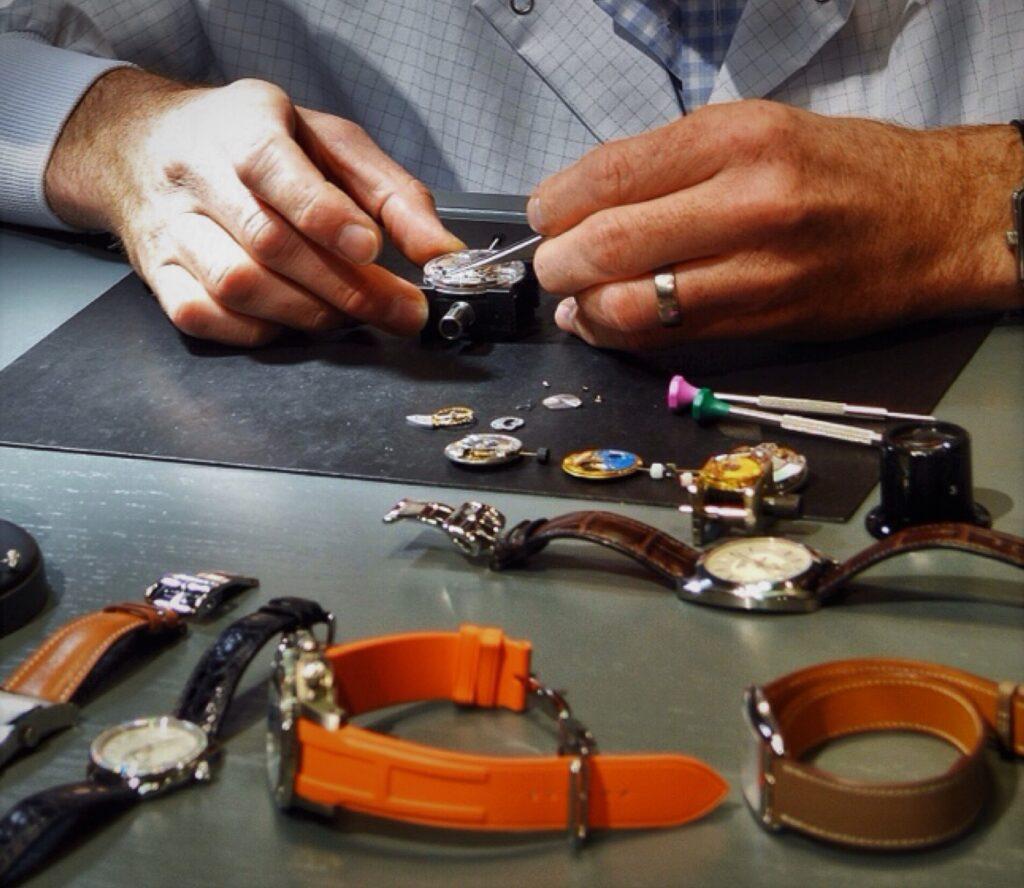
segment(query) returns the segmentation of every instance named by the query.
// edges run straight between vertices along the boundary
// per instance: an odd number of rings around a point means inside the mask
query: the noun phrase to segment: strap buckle
[[[429,526],[436,527],[447,533],[452,543],[466,556],[475,557],[493,550],[506,522],[505,516],[494,507],[477,501],[468,501],[456,508],[440,502],[426,502],[402,498],[384,517],[382,522],[390,524],[403,519],[416,520]]]
[[[145,590],[145,599],[157,609],[172,611],[184,617],[206,618],[222,605],[226,598],[259,585],[258,580],[254,578],[218,572],[200,572],[195,574],[183,573],[167,573]]]
[[[78,719],[78,707],[71,703],[61,703],[22,694],[0,691],[0,767],[21,752],[35,746],[51,734],[75,724]]]
[[[558,756],[571,756],[568,777],[568,797],[567,829],[570,842],[574,850],[579,850],[589,836],[590,757],[597,752],[597,743],[592,733],[574,716],[563,692],[547,686],[531,674],[526,680],[528,692],[536,696],[544,705],[548,714],[555,719],[558,730]]]

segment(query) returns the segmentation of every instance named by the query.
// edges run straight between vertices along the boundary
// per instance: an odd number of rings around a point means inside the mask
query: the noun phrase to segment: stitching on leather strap
[[[14,688],[26,678],[24,677],[37,666],[40,660],[48,659],[52,651],[69,635],[88,623],[102,618],[102,612],[98,613],[91,613],[75,619],[65,625],[59,630],[47,638],[44,642],[15,672],[5,684],[3,688],[10,690]]]
[[[73,675],[65,677],[60,686],[60,692],[56,698],[61,702],[67,702],[73,695],[87,675],[99,660],[113,645],[117,641],[126,635],[143,627],[146,623],[140,621],[124,626],[113,635],[104,640],[103,644],[96,648],[91,655]]]
[[[781,767],[797,779],[804,780],[834,791],[839,790],[846,794],[853,794],[872,797],[923,797],[945,789],[965,779],[964,774],[959,771],[948,773],[933,780],[926,780],[903,786],[882,786],[866,784],[843,783],[840,787],[835,778],[828,776],[819,776],[811,771],[809,767],[790,760],[782,760]]]

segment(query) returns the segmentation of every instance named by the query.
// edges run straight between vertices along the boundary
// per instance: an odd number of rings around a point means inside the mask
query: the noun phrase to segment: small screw
[[[595,404],[599,404],[603,403],[603,398],[601,394],[597,394],[594,398],[594,402]]]
[[[546,388],[550,388],[551,383],[547,380],[543,380],[541,384],[542,384],[542,386]]]
[[[12,548],[7,551],[3,559],[0,563],[6,565],[9,569],[14,570],[20,563],[21,559],[21,555],[19,551]]]

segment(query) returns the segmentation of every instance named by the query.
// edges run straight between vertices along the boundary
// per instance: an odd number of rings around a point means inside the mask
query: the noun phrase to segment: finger
[[[374,218],[381,222],[398,248],[413,261],[421,264],[438,254],[465,248],[463,242],[445,229],[437,214],[433,198],[426,186],[383,152],[363,129],[350,121],[298,107],[297,138],[310,155]]]
[[[599,211],[566,232],[540,244],[534,258],[534,268],[543,287],[550,293],[570,295],[605,282],[630,279],[670,264],[731,251],[761,238],[764,232],[757,213],[744,212],[741,200],[732,199],[728,185],[717,179],[694,186],[683,192],[640,203]]]
[[[213,219],[199,214],[186,213],[175,219],[168,232],[178,251],[178,260],[200,283],[217,303],[238,314],[264,319],[305,331],[316,331],[335,328],[344,322],[344,315],[335,307],[326,303],[292,281],[259,264]]]
[[[382,237],[375,223],[349,196],[327,179],[289,134],[282,132],[257,143],[236,162],[236,170],[241,181],[256,195],[272,206],[295,228],[307,238],[343,258],[357,264],[369,264],[375,259],[381,249]]]
[[[271,340],[280,332],[277,326],[266,321],[238,314],[215,302],[198,281],[182,265],[166,264],[158,267],[146,277],[168,318],[182,333],[199,338],[217,341],[225,344],[247,347],[262,345]]]
[[[720,119],[720,112],[712,106],[702,112],[634,137],[610,142],[592,150],[577,162],[545,179],[532,194],[527,207],[528,220],[536,232],[551,236],[558,235],[594,213],[606,208],[639,202],[686,188],[708,179],[724,167],[729,159],[716,124]]]
[[[610,347],[653,346],[683,339],[732,338],[781,329],[789,323],[790,303],[785,297],[791,276],[784,265],[757,254],[742,253],[724,257],[716,257],[674,266],[676,297],[683,320],[678,327],[664,328],[659,320],[653,276],[594,287],[559,305],[555,320],[561,328],[576,333],[589,342]]]
[[[204,186],[204,209],[239,242],[251,257],[345,314],[399,335],[410,335],[419,331],[426,320],[426,303],[419,289],[383,269],[364,274],[355,271],[353,266],[306,239],[273,209],[254,196],[238,179],[231,169],[226,176],[217,177],[216,188],[211,183]]]

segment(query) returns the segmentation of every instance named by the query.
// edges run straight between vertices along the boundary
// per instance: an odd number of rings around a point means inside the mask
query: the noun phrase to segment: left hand
[[[906,320],[964,309],[1005,309],[1021,305],[1013,256],[1003,238],[1010,227],[1009,196],[1024,175],[1024,149],[1015,128],[999,125],[917,131],[866,119],[831,118],[769,101],[751,100],[711,106],[649,133],[601,146],[540,184],[527,207],[532,227],[549,238],[538,248],[533,265],[546,291],[566,297],[555,312],[558,325],[595,345],[629,349],[665,346],[685,339],[767,336],[808,339],[845,337]],[[683,324],[670,329],[659,325],[652,275],[661,269],[673,269]]]

